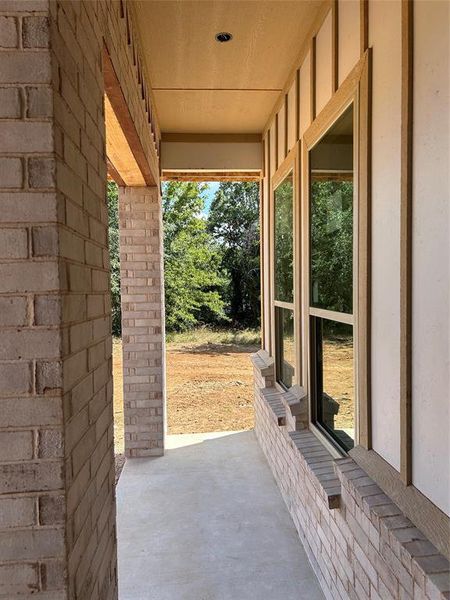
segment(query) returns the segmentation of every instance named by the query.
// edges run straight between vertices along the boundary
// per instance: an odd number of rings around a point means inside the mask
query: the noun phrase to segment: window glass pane
[[[340,118],[314,148],[310,151],[310,233],[311,305],[314,307],[352,314],[353,276],[353,110],[352,105]]]
[[[274,193],[274,256],[275,299],[280,301],[289,302],[293,302],[293,189],[293,176],[291,172],[276,189]]]
[[[295,368],[296,359],[294,329],[294,314],[292,310],[287,309],[276,306],[275,311],[276,339],[276,377],[278,382],[283,384],[287,389],[296,383]]]
[[[354,446],[355,434],[354,354],[353,341],[353,326],[325,319],[312,317],[312,334],[314,338],[315,353],[314,360],[314,391],[317,414],[317,421],[347,450]]]

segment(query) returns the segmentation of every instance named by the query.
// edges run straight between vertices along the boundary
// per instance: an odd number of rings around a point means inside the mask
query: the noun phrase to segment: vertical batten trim
[[[310,98],[311,122],[315,121],[316,113],[316,38],[315,36],[311,38],[310,57]]]
[[[368,11],[368,0],[360,0],[360,53],[362,56],[368,48],[368,36],[369,32]]]
[[[359,163],[358,173],[359,217],[358,297],[358,355],[359,445],[368,450],[372,448],[371,371],[371,223],[372,219],[371,200],[371,189],[372,107],[372,58],[371,49],[367,50],[367,64],[362,72],[359,87],[359,137],[358,141]]]
[[[401,222],[400,239],[400,419],[401,423],[400,434],[400,475],[404,484],[409,486],[412,482],[412,409],[411,405],[412,385],[411,365],[412,361],[412,166],[413,102],[413,3],[409,0],[402,0],[402,20],[401,105],[401,197],[400,218]]]
[[[332,91],[334,92],[338,89],[339,83],[339,17],[338,0],[333,0],[332,9]]]
[[[275,168],[275,172],[278,168],[279,164],[278,150],[279,152],[279,117],[278,112],[275,116],[275,138],[274,142],[275,162],[274,166]]]
[[[268,128],[267,135],[267,169],[268,171],[266,175],[267,181],[266,189],[267,195],[265,199],[267,203],[267,229],[268,239],[264,239],[265,246],[269,248],[268,273],[268,288],[266,292],[265,298],[268,299],[270,304],[268,314],[268,322],[266,325],[268,333],[268,348],[265,348],[271,355],[272,351],[272,304],[271,306],[272,298],[271,277],[273,267],[271,261],[271,229],[271,158],[271,130]]]
[[[296,119],[295,130],[295,137],[296,141],[300,140],[300,69],[297,69],[296,74],[296,85],[295,83],[296,96],[295,119]]]
[[[265,349],[265,333],[266,329],[264,303],[265,294],[264,291],[265,276],[264,261],[264,228],[265,224],[264,213],[266,201],[265,192],[265,182],[267,181],[266,162],[267,140],[263,138],[262,143],[262,156],[263,160],[262,169],[262,176],[259,183],[259,221],[260,239],[259,243],[260,251],[260,303],[261,325],[260,339],[261,341],[261,348]]]
[[[285,129],[284,136],[284,149],[283,158],[286,158],[287,155],[289,150],[290,150],[288,142],[289,120],[289,106],[288,93],[286,93],[285,96],[285,114],[284,131]]]
[[[125,15],[126,29],[126,33],[127,45],[130,46],[131,44],[131,34],[130,19],[129,15],[128,6],[126,6],[125,9]]]

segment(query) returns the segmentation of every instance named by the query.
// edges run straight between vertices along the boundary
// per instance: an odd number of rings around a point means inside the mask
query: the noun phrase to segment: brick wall
[[[27,2],[0,2],[0,341],[0,598],[32,594],[38,597],[56,590],[54,598],[64,597],[65,581],[64,570],[65,552],[64,503],[65,473],[63,451],[63,433],[62,356],[64,342],[60,326],[61,305],[59,293],[65,278],[58,256],[57,228],[60,216],[60,201],[56,192],[52,114],[52,77],[47,2],[31,0]]]
[[[335,469],[340,481],[340,507],[331,511],[324,500],[317,478],[294,442],[288,427],[278,426],[269,403],[264,399],[263,390],[273,387],[273,372],[255,365],[255,431],[323,590],[328,600],[408,600],[442,600],[450,598],[450,564],[414,525],[404,516],[398,508],[351,458],[335,460]]]
[[[58,253],[64,280],[60,285],[64,416],[64,453],[66,486],[65,507],[66,511],[67,581],[70,598],[111,597],[116,593],[114,471],[111,342],[107,230],[105,139],[101,51],[102,41],[94,8],[82,2],[50,2],[56,185],[60,207],[58,237]]]
[[[122,310],[123,371],[124,397],[125,451],[128,457],[141,456],[160,456],[163,452],[164,422],[164,374],[163,353],[164,333],[163,310],[162,233],[161,199],[157,187],[149,188],[120,188],[119,196],[121,288]]]
[[[66,598],[117,598],[109,273],[107,241],[106,173],[102,62],[103,48],[107,46],[143,146],[153,163],[158,142],[151,130],[151,110],[133,60],[137,42],[130,40],[130,22],[121,2],[102,1],[0,0],[0,508],[0,597],[29,596],[51,600]]]

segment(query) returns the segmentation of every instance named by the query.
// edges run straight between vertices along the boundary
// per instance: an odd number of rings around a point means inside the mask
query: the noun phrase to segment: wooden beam
[[[254,134],[201,134],[179,133],[161,133],[161,142],[203,143],[258,143],[262,141],[262,137],[260,133]]]
[[[110,57],[106,47],[103,48],[103,67],[105,91],[133,155],[145,181],[146,185],[153,186],[157,184],[158,178],[158,173],[153,172],[142,145],[123,93],[120,84]],[[158,164],[156,155],[153,161]]]
[[[107,95],[105,93],[104,100],[105,128],[106,128],[106,154],[115,171],[120,177],[124,184],[130,186],[145,186],[146,182],[132,152],[121,126],[114,111]]]
[[[107,173],[110,179],[111,179],[120,186],[124,187],[127,185],[126,184],[113,164],[107,156]]]
[[[401,126],[401,178],[400,235],[400,420],[401,424],[400,435],[400,472],[402,481],[409,486],[412,482],[412,374],[411,370],[412,362],[412,160],[413,146],[412,142],[413,134],[413,16],[414,4],[409,0],[402,0],[402,31]]]
[[[200,182],[223,181],[260,181],[261,177],[261,171],[179,171],[163,170],[161,177],[161,180],[166,181],[177,181]]]

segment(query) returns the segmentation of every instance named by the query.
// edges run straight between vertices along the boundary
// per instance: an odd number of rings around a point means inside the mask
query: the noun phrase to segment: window
[[[289,389],[295,382],[295,362],[296,358],[295,347],[294,324],[294,314],[293,310],[287,309],[279,306],[275,306],[276,347],[276,366],[277,380]]]
[[[296,361],[295,338],[294,308],[294,175],[292,169],[277,186],[274,191],[273,198],[273,279],[274,295],[275,345],[276,380],[285,388],[289,388],[296,383]]]
[[[275,271],[275,299],[284,302],[293,303],[293,176],[291,172],[276,189],[274,193],[274,255],[275,263],[274,267]]]
[[[309,153],[309,200],[310,271],[309,307],[311,356],[312,417],[316,424],[342,448],[349,451],[355,444],[355,414],[354,311],[354,245],[353,154],[353,105],[350,105],[341,116]]]

